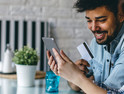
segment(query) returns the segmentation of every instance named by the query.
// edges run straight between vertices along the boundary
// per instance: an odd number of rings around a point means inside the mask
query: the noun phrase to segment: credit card
[[[77,48],[80,54],[82,59],[84,59],[88,61],[92,59],[93,58],[93,54],[91,52],[87,43],[85,42],[81,44],[77,47]]]

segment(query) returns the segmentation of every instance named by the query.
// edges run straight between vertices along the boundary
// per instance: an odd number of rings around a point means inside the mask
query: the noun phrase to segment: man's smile
[[[105,33],[106,35],[107,31],[95,31],[93,32],[96,38],[96,39],[101,40],[105,38]]]

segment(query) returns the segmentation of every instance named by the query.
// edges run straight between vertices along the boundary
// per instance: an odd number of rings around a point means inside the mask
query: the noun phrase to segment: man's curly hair
[[[122,7],[122,10],[124,14],[124,2],[121,7]]]
[[[76,0],[78,1],[74,4],[74,8],[78,9],[77,10],[77,12],[83,12],[87,10],[92,10],[98,8],[96,7],[100,7],[105,6],[109,11],[113,12],[115,16],[117,16],[118,10],[118,4],[119,0]]]

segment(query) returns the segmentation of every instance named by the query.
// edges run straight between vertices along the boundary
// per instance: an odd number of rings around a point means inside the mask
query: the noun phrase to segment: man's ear
[[[120,23],[124,22],[124,14],[118,14],[118,18],[120,22]]]

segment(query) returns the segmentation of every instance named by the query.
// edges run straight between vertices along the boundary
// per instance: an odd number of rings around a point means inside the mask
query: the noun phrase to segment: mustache
[[[94,33],[107,33],[107,31],[91,31]]]

